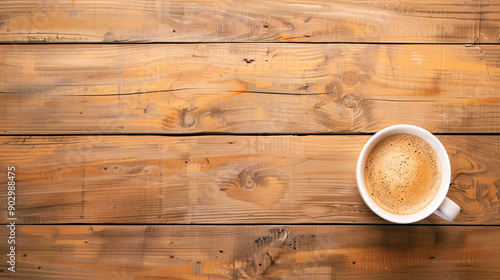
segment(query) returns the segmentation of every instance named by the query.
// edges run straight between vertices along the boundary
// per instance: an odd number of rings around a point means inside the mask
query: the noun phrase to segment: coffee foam
[[[441,181],[441,166],[437,154],[431,146],[426,141],[419,137],[411,134],[396,134],[381,140],[371,151],[365,164],[365,182],[368,192],[376,203],[383,209],[394,214],[403,215],[412,214],[421,210],[429,204],[435,197],[440,187]]]

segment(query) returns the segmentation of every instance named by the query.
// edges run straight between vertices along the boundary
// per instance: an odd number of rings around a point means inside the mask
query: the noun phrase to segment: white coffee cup
[[[391,222],[404,224],[417,222],[429,216],[433,213],[448,221],[453,221],[460,212],[460,208],[457,204],[446,197],[448,191],[451,178],[451,169],[448,155],[443,145],[433,134],[422,128],[412,125],[401,124],[388,127],[379,131],[370,138],[363,148],[358,159],[356,173],[358,189],[363,200],[373,212],[382,218]],[[364,169],[365,171],[365,163],[370,152],[375,145],[381,140],[391,135],[404,133],[415,135],[423,139],[434,149],[438,156],[441,167],[442,174],[440,187],[434,199],[425,207],[416,213],[405,215],[400,215],[389,212],[381,208],[373,199],[368,192],[365,182]]]

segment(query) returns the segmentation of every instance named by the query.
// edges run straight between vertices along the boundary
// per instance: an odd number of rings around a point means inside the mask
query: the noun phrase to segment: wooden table
[[[67,0],[26,1],[4,0],[0,7],[0,218],[0,279],[457,279],[492,279],[500,276],[500,8],[499,1],[430,1],[332,1],[112,0],[103,1]],[[395,225],[378,218],[362,201],[355,182],[355,164],[362,147],[372,134],[387,126],[402,123],[416,124],[436,134],[448,151],[453,171],[449,195],[463,210],[452,224],[433,216],[413,225]],[[9,238],[15,232],[15,273],[9,272]],[[9,215],[8,181],[15,181],[15,211]],[[5,226],[15,221],[15,231]],[[13,165],[15,177],[7,172]]]

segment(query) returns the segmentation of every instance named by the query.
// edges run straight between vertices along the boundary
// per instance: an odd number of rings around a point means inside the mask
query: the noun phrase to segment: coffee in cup
[[[403,215],[413,214],[421,210],[432,201],[440,188],[441,180],[441,167],[437,153],[434,150],[424,139],[412,134],[402,133],[388,136],[376,144],[369,154],[366,161],[364,174],[366,186],[368,192],[374,201],[383,209],[394,214]]]

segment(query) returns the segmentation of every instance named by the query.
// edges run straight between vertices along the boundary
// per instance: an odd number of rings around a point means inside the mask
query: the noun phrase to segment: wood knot
[[[343,80],[344,84],[349,85],[354,85],[359,81],[359,77],[357,73],[353,71],[348,71],[343,73]]]
[[[250,170],[246,169],[239,175],[239,183],[242,188],[247,189],[253,189],[256,185],[252,172]]]
[[[115,41],[115,37],[113,32],[109,31],[105,33],[103,37],[103,41],[106,42],[113,42]]]
[[[189,110],[185,108],[181,111],[180,116],[180,118],[182,123],[182,127],[191,127],[195,124],[196,120],[196,118],[193,113],[190,112],[193,110]]]
[[[360,97],[353,93],[349,93],[349,94],[343,97],[342,100],[345,107],[349,109],[354,109],[358,107],[361,99],[360,98]]]
[[[336,81],[332,81],[325,86],[325,92],[336,100],[339,99],[342,94],[342,87],[340,83]]]

